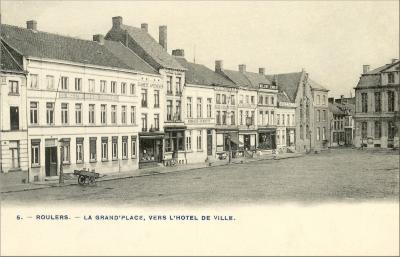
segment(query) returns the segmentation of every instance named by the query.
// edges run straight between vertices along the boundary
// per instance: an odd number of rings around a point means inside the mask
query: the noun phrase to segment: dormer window
[[[388,83],[390,84],[394,84],[394,73],[388,73]]]

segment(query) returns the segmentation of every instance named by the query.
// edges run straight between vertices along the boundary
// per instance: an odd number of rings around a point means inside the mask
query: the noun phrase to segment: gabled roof
[[[203,85],[210,86],[216,86],[237,87],[234,83],[226,78],[222,75],[213,71],[207,67],[203,65],[189,62],[183,57],[176,57],[176,59],[183,67],[187,69],[185,72],[185,79],[186,83],[191,84]]]
[[[33,57],[67,61],[109,67],[125,69],[132,69],[116,57],[105,47],[96,42],[44,32],[31,30],[15,26],[1,24],[1,36],[7,44],[21,54],[27,57]]]
[[[259,88],[260,83],[261,84],[265,84],[270,85],[272,84],[270,80],[268,80],[268,79],[265,75],[257,73],[249,72],[245,71],[244,74],[254,88]]]
[[[267,78],[272,81],[275,79],[276,84],[277,83],[278,87],[280,90],[285,92],[289,98],[290,102],[295,102],[296,97],[298,89],[298,85],[299,86],[303,76],[303,72],[295,72],[293,73],[278,74],[272,75],[267,75]]]
[[[373,74],[369,75],[363,75],[361,76],[357,85],[356,88],[366,88],[379,86],[381,83],[381,81],[380,74]]]
[[[134,27],[121,24],[119,28],[113,28],[106,34],[106,39],[123,42],[125,45],[124,39],[127,33],[130,37],[136,44],[126,46],[128,47],[156,69],[165,68],[175,69],[180,70],[185,70],[175,59],[175,58],[166,51],[149,33],[139,28]]]
[[[324,91],[330,91],[318,83],[312,80],[313,79],[308,79],[308,81],[312,89]]]
[[[329,111],[334,114],[337,115],[346,115],[346,114],[343,110],[339,108],[338,104],[334,103],[329,103],[328,106]]]
[[[244,73],[238,71],[230,70],[224,70],[223,73],[232,81],[238,86],[241,87],[246,87],[250,89],[254,89],[258,88],[258,84],[256,88],[253,87],[253,86],[249,79],[248,79]]]
[[[0,40],[0,48],[1,46],[0,53],[0,70],[2,71],[11,72],[22,73],[24,72],[23,67],[23,65],[19,58],[14,57],[12,54]]]
[[[399,61],[392,63],[383,65],[383,66],[377,68],[370,71],[366,73],[363,73],[367,75],[378,74],[391,67],[400,63],[400,61]]]
[[[151,74],[159,74],[156,70],[137,55],[130,49],[124,46],[121,42],[106,40],[104,40],[104,46],[113,54],[123,62],[130,67],[135,70]]]

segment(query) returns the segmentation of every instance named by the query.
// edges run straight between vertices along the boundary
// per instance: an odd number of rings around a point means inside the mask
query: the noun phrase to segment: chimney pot
[[[223,60],[216,60],[215,63],[215,72],[222,72],[224,71],[223,66]]]
[[[259,74],[264,75],[265,75],[265,68],[261,67],[259,69]]]
[[[240,64],[239,67],[239,71],[242,73],[246,72],[246,65],[244,64]]]
[[[113,28],[120,28],[122,24],[123,20],[121,16],[114,16],[116,17],[112,17],[112,22]]]
[[[148,32],[148,24],[146,23],[142,23],[141,25],[141,29],[146,32]]]
[[[370,68],[370,65],[363,65],[363,73],[365,73],[369,72]]]
[[[33,20],[30,20],[26,22],[27,28],[28,29],[33,30],[37,30],[37,21]]]
[[[167,26],[163,25],[161,26],[159,26],[159,43],[165,50],[166,52],[167,50]]]
[[[102,45],[104,44],[104,35],[100,34],[95,34],[97,35],[93,35],[93,41],[94,41]]]
[[[393,58],[391,63],[393,64],[394,63],[398,61],[400,59],[394,58]]]
[[[178,57],[182,57],[186,56],[184,54],[184,49],[176,49],[172,50],[172,55]]]

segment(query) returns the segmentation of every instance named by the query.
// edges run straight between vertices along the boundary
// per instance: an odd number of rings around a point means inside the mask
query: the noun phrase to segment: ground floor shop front
[[[164,133],[160,132],[140,132],[139,135],[139,168],[143,168],[155,166],[163,162],[163,143]]]
[[[356,129],[355,133],[354,144],[356,147],[379,148],[399,148],[399,124],[392,118],[371,118],[367,119],[356,119]]]

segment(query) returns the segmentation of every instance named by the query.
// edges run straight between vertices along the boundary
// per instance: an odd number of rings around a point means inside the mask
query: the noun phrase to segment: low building
[[[354,103],[356,98],[346,98],[342,97],[337,99],[331,98],[328,99],[329,107],[329,116],[330,132],[330,136],[329,140],[330,142],[329,147],[345,146],[353,146],[353,140],[355,132],[354,125],[354,120],[353,120],[355,107]]]
[[[384,65],[371,71],[369,65],[363,65],[363,72],[355,89],[356,105],[356,109],[354,119],[356,124],[355,147],[382,148],[392,148],[399,147],[399,130],[400,126],[399,121],[399,99],[400,83],[399,85],[400,62],[396,59],[392,59],[391,63]]]
[[[1,38],[0,47],[1,47],[0,86],[0,172],[5,173],[17,183],[21,183],[21,181],[27,181],[28,177],[28,141],[26,113],[26,73],[23,67],[22,56],[14,51],[8,49],[3,43],[3,38]]]

